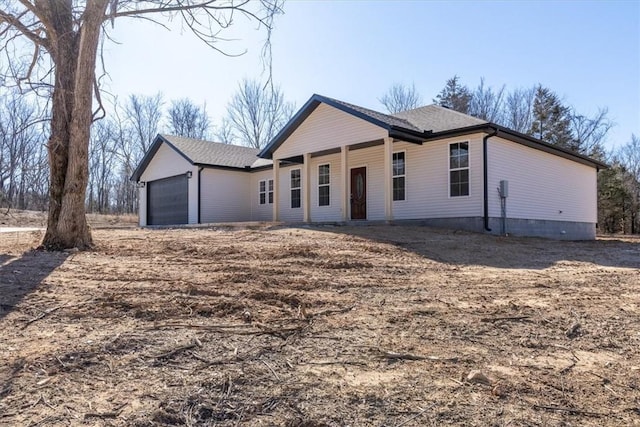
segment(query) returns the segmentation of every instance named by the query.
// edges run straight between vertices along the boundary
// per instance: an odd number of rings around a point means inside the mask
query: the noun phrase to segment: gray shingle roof
[[[189,138],[171,135],[162,134],[161,137],[172,145],[177,149],[193,163],[198,164],[231,167],[237,168],[256,167],[270,165],[272,161],[258,158],[259,149]]]
[[[330,100],[336,103],[344,106],[361,114],[391,126],[395,126],[416,131],[428,130],[415,125],[405,118],[400,116],[386,114],[373,110],[332,98],[324,97],[325,99]]]
[[[489,122],[447,108],[436,105],[430,105],[393,114],[393,116],[407,121],[420,130],[437,132],[468,127],[487,123]]]

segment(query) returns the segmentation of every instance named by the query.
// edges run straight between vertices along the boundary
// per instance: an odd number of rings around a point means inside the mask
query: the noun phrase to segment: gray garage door
[[[188,180],[185,174],[153,181],[147,182],[147,225],[163,225],[184,224],[188,223]]]

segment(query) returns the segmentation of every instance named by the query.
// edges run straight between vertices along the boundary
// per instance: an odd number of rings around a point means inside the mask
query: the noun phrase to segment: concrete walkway
[[[0,233],[26,232],[39,231],[45,230],[44,229],[44,227],[0,227]]]

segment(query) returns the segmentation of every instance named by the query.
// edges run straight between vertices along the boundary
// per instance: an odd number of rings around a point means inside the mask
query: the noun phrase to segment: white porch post
[[[393,144],[393,140],[389,137],[384,137],[384,195],[385,217],[387,221],[393,220],[393,210],[392,187],[392,164]]]
[[[302,175],[302,194],[303,214],[304,222],[311,222],[311,210],[310,199],[311,201],[310,192],[311,186],[310,184],[311,180],[311,176],[310,153],[305,153],[303,156],[303,169],[304,173]]]
[[[279,160],[274,158],[273,161],[273,180],[274,188],[273,186],[274,195],[273,193],[274,198],[273,202],[273,221],[279,221],[279,210],[280,192],[279,188],[280,174]]]
[[[341,190],[342,212],[342,221],[349,221],[350,196],[349,191],[349,183],[348,152],[348,146],[341,146],[341,171],[342,183]]]

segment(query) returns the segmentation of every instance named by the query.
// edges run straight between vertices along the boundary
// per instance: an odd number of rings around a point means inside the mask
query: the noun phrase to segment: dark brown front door
[[[357,168],[351,169],[351,220],[363,220],[367,218],[366,213],[366,167]]]

